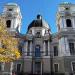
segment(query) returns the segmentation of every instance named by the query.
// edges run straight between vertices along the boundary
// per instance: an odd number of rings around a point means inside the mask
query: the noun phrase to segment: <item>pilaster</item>
[[[32,47],[33,49],[32,45],[32,41],[30,41],[30,55],[32,55],[32,49],[33,51]]]
[[[44,57],[46,53],[44,52],[46,52],[45,49],[46,45],[45,47],[45,42],[44,40],[43,49],[43,55]]]
[[[50,41],[48,41],[48,54],[50,57]]]

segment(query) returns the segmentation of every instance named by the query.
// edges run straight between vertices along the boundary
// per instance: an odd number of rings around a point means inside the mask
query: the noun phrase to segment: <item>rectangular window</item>
[[[28,41],[28,45],[27,56],[31,55],[30,54],[30,41]]]
[[[72,62],[72,69],[74,73],[75,71],[75,62]]]
[[[6,22],[7,28],[10,28],[11,26],[11,20],[7,20]]]
[[[58,56],[58,47],[56,46],[54,46],[54,56]]]
[[[46,57],[48,54],[48,41],[45,41],[45,47]]]
[[[54,64],[54,72],[58,72],[59,70],[58,64]]]
[[[17,72],[20,72],[21,70],[21,64],[17,64]]]
[[[36,45],[35,50],[35,57],[40,57],[41,56],[40,47],[39,45]]]
[[[67,27],[72,27],[72,24],[70,19],[66,19],[66,23]]]
[[[9,11],[12,11],[14,9],[9,9]]]
[[[37,32],[36,35],[37,38],[40,38],[41,36],[40,32]]]
[[[0,62],[0,72],[2,69],[2,64]]]
[[[35,73],[39,75],[41,72],[41,62],[35,62]]]
[[[69,44],[70,54],[73,55],[75,54],[74,43],[72,42],[70,43]]]

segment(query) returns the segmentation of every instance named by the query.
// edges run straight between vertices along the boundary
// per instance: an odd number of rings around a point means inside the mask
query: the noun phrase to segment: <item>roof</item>
[[[8,3],[4,6],[17,6],[15,7],[19,6],[15,3]]]
[[[37,19],[32,21],[29,25],[28,28],[28,30],[33,27],[45,27],[49,29],[49,26],[47,22],[43,19],[42,20],[42,16],[41,15],[37,15]]]

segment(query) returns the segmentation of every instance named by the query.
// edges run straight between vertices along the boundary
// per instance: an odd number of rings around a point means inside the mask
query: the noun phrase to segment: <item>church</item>
[[[23,35],[23,34],[20,33],[21,25],[21,21],[22,17],[21,13],[20,8],[17,4],[13,3],[9,3],[4,6],[3,14],[2,12],[1,17],[2,18],[6,19],[5,20],[8,31],[12,34],[10,35],[14,35],[18,38],[20,38],[20,43],[19,48],[21,52],[21,58],[12,62],[8,63],[0,63],[0,75],[33,75],[74,75],[75,73],[75,4],[67,3],[63,3],[59,4],[59,6],[56,14],[56,18],[57,32],[54,34],[51,33],[51,27],[50,29],[49,25],[39,13],[34,20],[28,25],[27,33]]]

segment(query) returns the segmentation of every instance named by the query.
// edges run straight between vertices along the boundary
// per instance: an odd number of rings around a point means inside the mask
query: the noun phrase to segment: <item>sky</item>
[[[2,13],[4,5],[8,3],[17,3],[19,5],[21,12],[22,16],[22,20],[21,33],[24,34],[26,33],[28,26],[35,18],[36,20],[36,16],[39,14],[44,18],[49,25],[52,33],[56,33],[57,32],[56,23],[56,13],[58,9],[60,3],[66,2],[70,2],[74,4],[75,4],[75,0],[0,0],[0,13]]]

